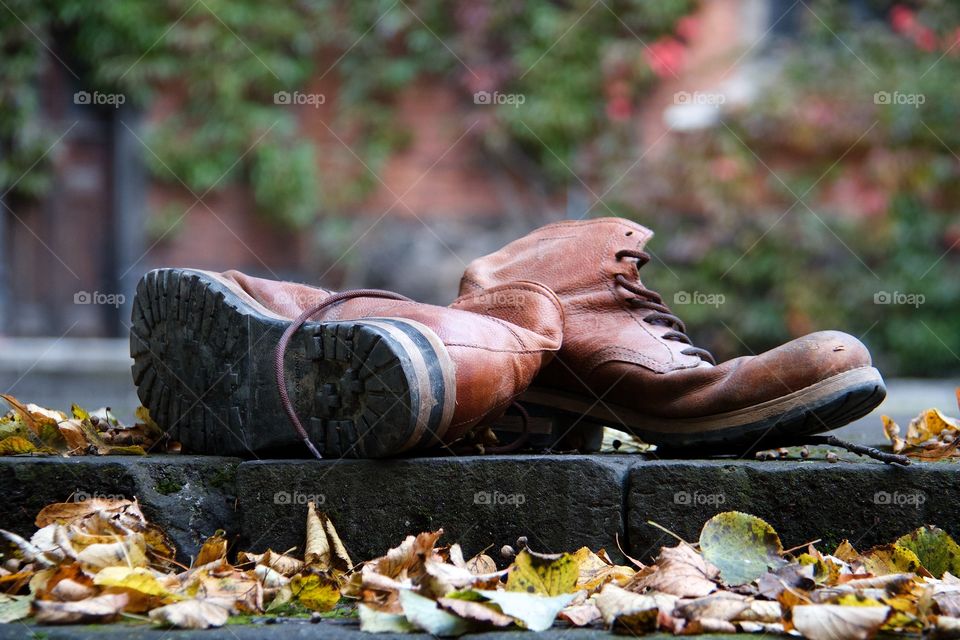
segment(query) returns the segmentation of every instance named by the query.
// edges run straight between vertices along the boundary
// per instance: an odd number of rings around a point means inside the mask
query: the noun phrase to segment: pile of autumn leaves
[[[0,579],[0,621],[10,622],[31,616],[40,624],[104,623],[123,617],[146,617],[155,623],[186,628],[206,628],[224,625],[229,616],[288,610],[325,611],[333,608],[340,599],[344,575],[354,567],[329,520],[309,505],[305,560],[267,550],[264,554],[240,553],[236,566],[227,561],[227,541],[221,530],[205,542],[189,568],[177,564],[173,545],[161,529],[146,521],[136,501],[93,499],[84,501],[52,504],[44,508],[36,518],[37,531],[29,540],[0,529],[0,533],[16,552],[5,556]]]
[[[440,532],[420,534],[354,573],[344,594],[361,599],[358,609],[362,629],[373,632],[422,630],[441,637],[494,628],[520,627],[537,631],[547,629],[559,618],[574,626],[603,626],[615,632],[637,635],[659,631],[683,634],[752,632],[757,633],[794,633],[813,640],[866,640],[881,631],[914,633],[932,629],[953,636],[960,628],[960,549],[943,530],[926,526],[891,543],[859,553],[846,541],[832,554],[823,554],[811,544],[795,555],[784,551],[776,531],[761,519],[738,512],[725,512],[708,520],[696,545],[685,542],[661,550],[656,562],[648,567],[634,560],[633,567],[615,565],[601,550],[598,554],[584,548],[575,553],[544,555],[523,548],[509,568],[494,572],[492,559],[482,555],[465,562],[458,547],[435,548]]]
[[[437,636],[455,636],[474,631],[515,628],[542,631],[556,624],[597,627],[638,635],[659,631],[685,635],[716,632],[793,633],[814,640],[865,640],[880,632],[935,632],[945,636],[960,635],[960,547],[943,530],[926,526],[891,543],[859,553],[846,540],[830,555],[810,546],[785,552],[774,529],[760,518],[737,512],[720,513],[705,523],[698,542],[662,548],[654,564],[616,565],[603,550],[595,553],[585,547],[574,553],[540,554],[523,547],[503,570],[485,553],[466,559],[459,545],[437,546],[443,531],[411,535],[384,556],[354,567],[330,520],[309,504],[304,559],[270,550],[262,554],[238,553],[236,565],[229,562],[223,531],[208,539],[189,568],[176,564],[173,548],[163,531],[147,522],[135,501],[98,499],[49,505],[37,517],[38,531],[28,540],[6,531],[0,532],[17,552],[5,556],[0,578],[0,622],[30,618],[41,624],[109,622],[123,617],[183,628],[206,628],[224,625],[231,615],[290,614],[355,609],[362,630],[373,632],[424,631]]]
[[[932,408],[924,411],[909,422],[904,434],[899,425],[888,416],[882,416],[884,435],[890,443],[894,453],[901,453],[923,460],[938,460],[947,458],[960,457],[960,420],[946,415],[938,409]],[[958,407],[960,409],[960,387],[956,391]]]
[[[179,450],[179,445],[168,441],[160,428],[150,417],[146,407],[138,407],[136,414],[137,422],[132,426],[126,426],[116,418],[108,407],[89,412],[77,405],[72,406],[70,415],[33,404],[21,402],[11,395],[0,394],[11,410],[0,418],[0,456],[17,455],[145,455],[147,449],[174,453]]]

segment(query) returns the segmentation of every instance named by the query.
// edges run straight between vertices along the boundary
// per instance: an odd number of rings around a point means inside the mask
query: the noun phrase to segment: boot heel
[[[249,456],[259,453],[286,455],[306,453],[280,402],[274,371],[274,350],[289,321],[269,313],[215,274],[188,269],[158,269],[142,277],[134,300],[130,341],[133,379],[140,399],[154,420],[187,451],[208,454]],[[309,435],[324,457],[386,457],[425,446],[443,437],[452,419],[456,401],[455,367],[442,341],[431,329],[417,322],[389,317],[357,320],[305,323],[293,337],[283,366],[289,396]]]

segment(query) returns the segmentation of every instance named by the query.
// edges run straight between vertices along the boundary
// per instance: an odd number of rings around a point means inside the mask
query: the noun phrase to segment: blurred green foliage
[[[696,341],[724,357],[769,348],[807,331],[836,328],[861,336],[886,374],[937,376],[960,373],[960,133],[956,89],[960,82],[960,6],[935,0],[904,5],[878,2],[876,17],[852,20],[848,3],[820,0],[804,11],[799,33],[788,39],[771,42],[760,57],[768,64],[755,99],[743,105],[726,105],[719,124],[708,130],[684,134],[668,156],[648,165],[641,183],[610,198],[618,208],[659,231],[651,248],[670,268],[656,261],[644,269],[646,282],[659,287],[670,304],[676,291],[722,294],[723,305],[696,304],[675,306]]]
[[[92,3],[79,0],[7,0],[0,13],[0,191],[36,198],[48,187],[47,150],[60,132],[47,131],[39,119],[43,64],[55,64],[45,47],[68,64],[80,90],[122,93],[140,107],[158,106],[144,136],[146,160],[158,178],[201,194],[233,184],[249,184],[261,212],[292,227],[312,224],[320,212],[345,212],[368,192],[385,160],[409,143],[409,132],[396,125],[396,98],[409,85],[426,78],[455,88],[472,135],[495,164],[553,194],[583,181],[604,198],[589,213],[632,216],[659,232],[650,248],[660,259],[644,268],[643,278],[672,304],[675,291],[724,294],[725,304],[674,305],[696,341],[724,356],[769,348],[805,331],[836,327],[864,337],[887,373],[937,375],[960,371],[960,254],[960,102],[955,97],[960,78],[960,5],[942,0],[867,0],[874,17],[864,20],[862,3],[816,0],[798,4],[799,34],[755,48],[749,58],[763,62],[755,100],[724,106],[721,123],[709,130],[678,134],[668,153],[637,161],[653,141],[640,139],[635,118],[658,78],[671,78],[681,66],[686,17],[697,7],[696,0],[622,0],[519,3],[506,0],[363,0],[347,3],[325,0],[266,4],[252,0],[130,0]],[[324,121],[351,149],[332,141],[319,149],[298,131],[297,108],[274,103],[275,92],[307,91],[318,81],[331,92]],[[523,107],[475,105],[474,94],[485,91],[523,97]],[[923,304],[875,304],[884,294],[923,297]],[[164,227],[177,216],[155,216]]]
[[[0,190],[38,197],[48,185],[43,163],[27,172],[56,137],[38,121],[42,65],[53,63],[47,48],[68,67],[80,90],[122,93],[130,104],[163,106],[144,138],[146,159],[157,177],[200,194],[240,182],[249,184],[259,208],[276,220],[298,227],[312,222],[320,211],[337,212],[360,199],[377,180],[369,171],[342,169],[354,152],[373,173],[409,140],[394,119],[394,100],[400,90],[423,77],[441,78],[459,88],[466,106],[478,90],[525,94],[524,122],[509,106],[486,110],[493,114],[478,131],[490,149],[524,167],[541,167],[548,180],[566,179],[565,157],[592,142],[608,126],[600,65],[612,55],[635,60],[628,72],[637,88],[654,77],[641,58],[645,40],[669,33],[679,17],[693,9],[696,0],[666,0],[657,3],[623,0],[535,3],[422,0],[307,1],[292,3],[264,3],[253,0],[130,0],[92,3],[81,0],[8,0],[0,16],[3,63],[0,68]],[[310,79],[335,78],[334,116],[328,126],[352,148],[349,152],[331,141],[318,171],[319,150],[297,133],[296,109],[273,101],[276,91],[303,91]],[[536,134],[524,123],[537,122]]]

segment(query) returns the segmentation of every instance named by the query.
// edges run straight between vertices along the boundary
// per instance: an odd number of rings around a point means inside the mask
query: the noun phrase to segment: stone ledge
[[[694,461],[672,460],[634,463],[629,472],[626,509],[627,531],[631,555],[642,561],[656,554],[658,547],[674,543],[670,536],[646,523],[653,520],[689,541],[696,541],[703,523],[718,512],[732,510],[748,512],[766,519],[778,532],[787,549],[822,537],[821,549],[829,549],[846,537],[859,549],[885,543],[924,524],[936,524],[957,538],[960,534],[960,466],[952,463],[915,464],[906,468],[871,462],[843,462],[839,463],[778,461]]]
[[[219,528],[237,532],[238,527],[235,509],[235,475],[240,459],[217,457],[189,456],[155,456],[139,457],[112,456],[61,458],[0,457],[0,493],[4,498],[3,514],[0,518],[0,527],[28,536],[35,530],[34,519],[41,508],[50,503],[65,501],[76,494],[97,497],[137,498],[147,518],[163,527],[171,536],[182,560],[194,555],[205,538]]]
[[[544,551],[572,550],[584,545],[616,551],[615,534],[623,535],[624,490],[630,458],[626,456],[519,456],[501,457],[459,457],[380,461],[288,461],[243,463],[238,472],[238,492],[244,542],[257,552],[269,546],[279,550],[304,544],[304,502],[314,497],[332,518],[348,550],[357,559],[377,557],[408,535],[444,527],[446,543],[459,542],[467,553],[476,553],[491,545],[497,558],[501,545],[514,544],[518,536],[526,535],[534,548]]]
[[[775,526],[787,548],[823,537],[823,549],[847,537],[859,547],[883,543],[922,524],[937,524],[960,539],[960,465],[950,463],[918,464],[904,469],[871,462],[823,462],[704,460],[645,460],[637,456],[526,456],[425,458],[388,461],[324,461],[288,460],[244,462],[231,458],[188,456],[41,458],[0,458],[0,488],[5,498],[0,527],[30,535],[36,513],[47,503],[67,500],[74,492],[139,498],[147,517],[170,531],[184,559],[196,551],[201,540],[219,527],[239,536],[238,548],[283,550],[303,545],[305,501],[314,497],[332,517],[355,560],[377,557],[408,534],[444,527],[446,543],[460,542],[468,553],[491,547],[494,554],[524,534],[535,549],[547,551],[573,550],[584,545],[616,552],[615,534],[631,555],[645,561],[672,538],[646,523],[651,519],[688,540],[695,540],[704,521],[721,510],[743,510],[765,518]]]

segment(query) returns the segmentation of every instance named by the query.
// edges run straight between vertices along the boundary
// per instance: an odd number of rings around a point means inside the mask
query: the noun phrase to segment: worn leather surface
[[[853,336],[834,331],[823,331],[804,336],[760,355],[740,357],[714,366],[694,355],[682,354],[690,345],[663,337],[673,329],[644,321],[653,312],[632,307],[628,300],[636,295],[614,281],[617,273],[636,283],[640,282],[635,260],[614,257],[619,250],[641,251],[654,234],[647,228],[622,218],[606,218],[555,223],[542,227],[469,265],[461,280],[460,295],[476,294],[520,277],[544,284],[555,292],[562,304],[564,315],[563,344],[556,358],[539,374],[533,385],[586,395],[664,418],[687,418],[707,416],[748,407],[780,397],[847,370],[872,365],[867,348]],[[656,259],[642,270],[654,277],[658,271]]]
[[[408,319],[424,324],[435,332],[443,342],[456,367],[456,407],[446,439],[450,441],[457,439],[476,425],[494,420],[506,410],[515,398],[527,388],[536,374],[561,346],[563,317],[560,301],[548,288],[534,282],[512,281],[475,294],[464,295],[448,308],[419,303],[366,297],[348,299],[325,308],[311,319],[318,321],[384,317]],[[332,295],[332,291],[296,283],[267,280],[231,271],[220,274],[221,278],[236,285],[254,301],[275,315],[291,320]]]

